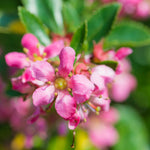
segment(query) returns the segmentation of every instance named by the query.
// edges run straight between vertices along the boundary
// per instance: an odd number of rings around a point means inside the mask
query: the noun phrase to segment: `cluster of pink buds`
[[[25,34],[22,39],[22,44],[25,53],[15,52],[8,53],[5,57],[7,64],[11,67],[17,67],[23,70],[22,75],[18,77],[12,78],[12,85],[13,89],[18,91],[24,94],[24,99],[27,101],[31,101],[36,108],[35,112],[30,119],[31,122],[33,122],[39,117],[41,113],[46,112],[54,105],[57,113],[63,118],[68,121],[69,121],[68,128],[74,130],[80,122],[85,121],[90,111],[94,112],[98,115],[100,111],[108,111],[111,101],[108,95],[108,88],[113,82],[115,78],[116,74],[121,73],[120,60],[122,59],[132,52],[132,50],[128,48],[122,48],[116,52],[114,51],[110,51],[105,54],[99,55],[99,51],[94,50],[94,55],[101,60],[102,59],[98,57],[103,57],[107,56],[107,59],[112,59],[118,62],[119,64],[116,71],[109,67],[105,65],[93,63],[90,57],[88,59],[81,55],[75,56],[75,50],[70,47],[66,47],[62,39],[53,43],[45,47],[39,44],[38,39],[34,35],[30,34]]]

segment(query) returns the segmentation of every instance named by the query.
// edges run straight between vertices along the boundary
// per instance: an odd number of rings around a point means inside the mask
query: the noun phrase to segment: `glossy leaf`
[[[89,45],[89,46],[91,49],[93,45],[93,41],[98,42],[109,33],[112,26],[115,20],[117,14],[120,7],[121,6],[117,3],[111,3],[113,4],[106,5],[101,8],[93,15],[91,17],[87,22],[88,30],[88,34],[87,38]]]
[[[120,119],[116,126],[119,133],[119,138],[118,142],[113,148],[113,150],[148,150],[148,145],[147,132],[143,121],[137,112],[132,108],[128,106],[120,106],[122,105],[118,106],[117,107],[119,111]]]
[[[46,45],[50,44],[50,40],[46,32],[45,28],[39,19],[24,8],[23,7],[19,7],[19,15],[22,22],[26,28],[28,32],[32,33],[33,34],[39,39],[40,43],[46,46]]]
[[[110,33],[106,38],[104,42],[104,49],[109,49],[123,47],[137,47],[141,46],[150,45],[150,30],[146,27],[143,25],[139,23],[133,22],[123,22],[119,24],[118,24],[112,29]]]
[[[85,50],[86,41],[87,37],[87,22],[86,22],[78,28],[74,35],[70,45],[71,45],[72,49],[73,47],[76,52],[76,55],[80,53],[81,53],[82,50]]]
[[[65,4],[64,2],[63,9],[63,16],[67,27],[67,31],[69,28],[70,33],[71,32],[75,31],[80,24],[79,14],[78,13],[76,9],[68,2],[66,2]]]

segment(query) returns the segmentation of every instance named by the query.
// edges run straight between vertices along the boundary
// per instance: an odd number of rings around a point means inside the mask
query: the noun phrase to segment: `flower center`
[[[40,56],[38,56],[35,52],[33,55],[33,61],[42,61],[44,59]]]
[[[62,90],[66,88],[67,86],[67,81],[63,78],[57,78],[54,83],[54,84],[57,89]]]

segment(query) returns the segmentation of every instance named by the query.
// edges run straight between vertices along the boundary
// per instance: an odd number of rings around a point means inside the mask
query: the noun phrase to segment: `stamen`
[[[58,72],[58,68],[55,68],[55,73]]]
[[[46,83],[50,85],[51,83],[51,81],[49,81]]]
[[[30,51],[26,48],[23,48],[23,50],[26,54],[27,53]]]
[[[100,95],[99,98],[102,98],[102,95]]]
[[[44,52],[43,55],[43,57],[46,57],[47,53]]]
[[[38,43],[37,46],[38,49],[40,47],[40,43]]]
[[[73,77],[71,76],[73,75],[71,71],[68,76],[69,77]]]
[[[39,56],[35,53],[32,55],[35,57]]]
[[[26,60],[29,61],[31,60],[27,57]]]
[[[69,91],[67,92],[72,92],[71,88],[66,89]]]
[[[95,113],[97,111],[95,109],[91,107],[88,103],[85,103],[88,108],[93,112]]]
[[[83,122],[87,122],[87,119],[86,118],[82,119],[85,121]]]
[[[58,96],[58,93],[56,92],[54,93],[55,97]]]

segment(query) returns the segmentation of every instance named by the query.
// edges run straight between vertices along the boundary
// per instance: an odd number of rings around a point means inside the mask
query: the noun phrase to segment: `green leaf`
[[[49,8],[50,12],[52,12],[52,17],[53,15],[54,21],[55,21],[57,26],[57,30],[59,30],[60,33],[64,32],[63,31],[63,24],[62,9],[62,0],[46,0],[46,3]],[[55,31],[57,32],[59,31]]]
[[[148,150],[148,141],[147,132],[143,121],[137,112],[132,108],[128,106],[122,106],[121,105],[117,106],[117,108],[119,111],[119,118],[120,118],[116,126],[119,133],[119,138],[118,142],[113,148],[113,150]]]
[[[118,24],[112,29],[110,33],[106,38],[104,42],[104,47],[106,50],[109,49],[123,47],[136,47],[150,45],[150,30],[145,26],[139,23],[133,22],[129,22],[130,21],[126,22],[122,22]]]
[[[78,28],[73,37],[70,46],[71,44],[72,49],[73,47],[76,52],[76,54],[82,53],[80,52],[85,49],[86,42],[87,36],[87,22],[86,22]]]
[[[19,7],[19,15],[22,22],[25,26],[28,32],[29,32],[33,34],[39,39],[40,43],[46,46],[46,45],[50,44],[50,40],[43,25],[37,17],[32,14],[24,8],[23,7]]]
[[[102,64],[108,66],[114,70],[116,70],[117,66],[118,66],[118,62],[117,61],[109,60],[105,60],[107,61],[103,61],[98,64]]]
[[[93,45],[93,41],[98,42],[109,33],[112,26],[115,20],[115,19],[120,7],[120,4],[116,3],[111,3],[113,4],[106,5],[101,8],[93,15],[91,17],[87,22],[88,30],[88,34],[87,38],[89,45],[89,46],[91,49]]]
[[[67,31],[69,28],[70,33],[71,32],[75,31],[80,24],[79,14],[78,13],[76,9],[68,2],[66,2],[65,4],[64,2],[63,9],[63,15],[65,22],[67,26]]]
[[[44,24],[48,26],[49,29],[56,33],[61,34],[63,33],[63,23],[61,11],[62,7],[62,0],[22,0],[24,5],[26,9],[38,17]]]

